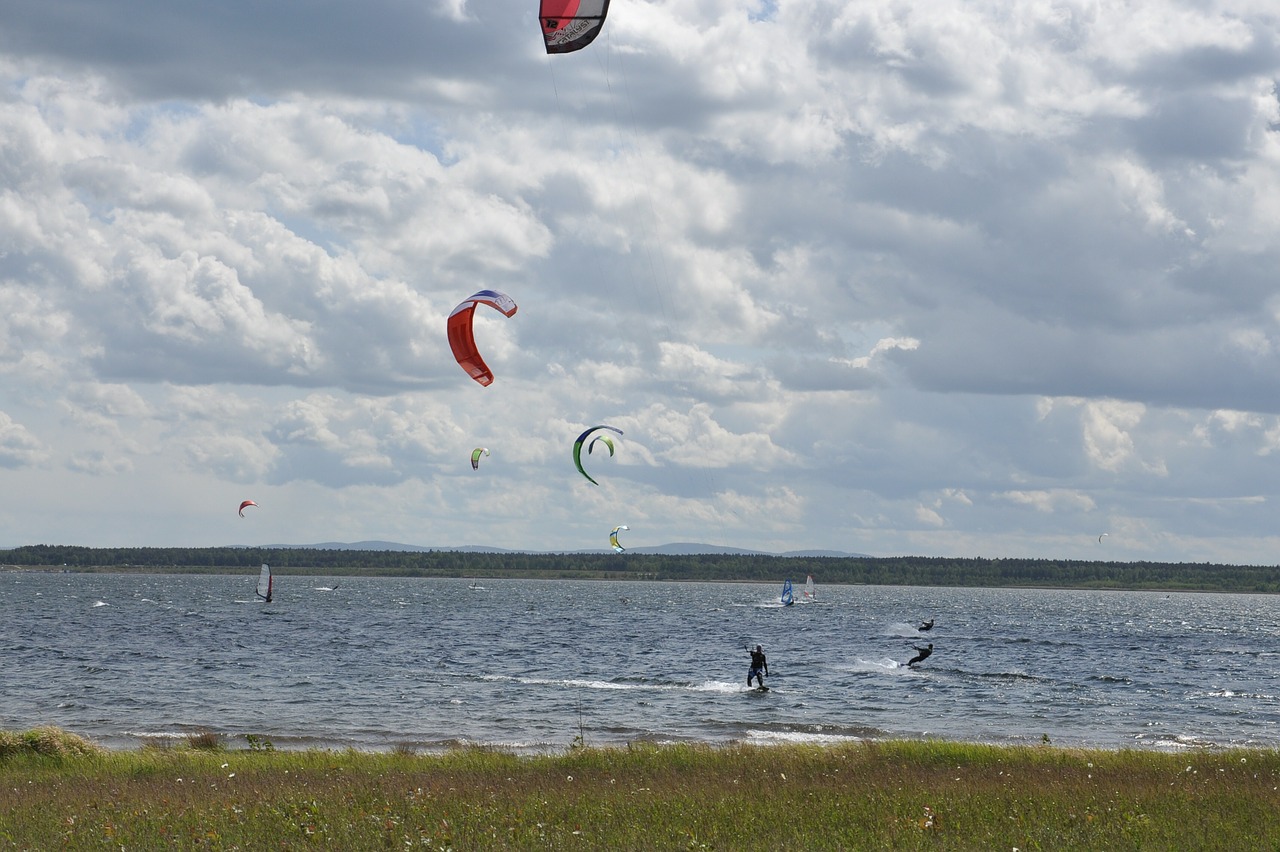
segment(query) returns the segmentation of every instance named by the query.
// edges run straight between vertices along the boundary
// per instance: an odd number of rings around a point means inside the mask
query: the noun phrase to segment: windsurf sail
[[[816,594],[816,589],[814,580],[812,575],[807,575],[803,596],[805,601],[811,601],[815,600]]]
[[[794,602],[792,584],[789,578],[784,583],[781,596],[781,601],[783,606],[791,606]]]
[[[262,564],[257,586],[256,589],[256,595],[269,604],[272,600],[272,592],[273,580],[270,568],[268,564]]]

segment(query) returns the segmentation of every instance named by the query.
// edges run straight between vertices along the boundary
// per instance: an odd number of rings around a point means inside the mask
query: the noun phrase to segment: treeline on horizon
[[[449,577],[744,581],[777,582],[790,578],[798,584],[810,573],[818,583],[923,586],[1178,590],[1265,593],[1280,593],[1280,566],[1247,566],[1205,563],[1125,562],[1006,558],[890,557],[792,557],[746,554],[657,555],[653,554],[353,550],[312,548],[98,548],[33,544],[0,552],[0,563],[13,567],[83,571],[159,573],[231,573],[254,570],[264,562],[281,574]]]

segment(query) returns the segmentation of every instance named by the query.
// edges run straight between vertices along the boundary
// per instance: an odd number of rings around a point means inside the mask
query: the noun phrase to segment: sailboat
[[[257,597],[269,604],[272,600],[272,592],[273,580],[270,568],[268,564],[262,564],[256,590]]]
[[[816,589],[813,577],[811,574],[807,576],[805,586],[803,593],[803,599],[807,602],[813,602],[816,598]]]
[[[781,596],[781,602],[783,606],[790,606],[794,603],[794,599],[792,585],[790,579],[785,579]]]

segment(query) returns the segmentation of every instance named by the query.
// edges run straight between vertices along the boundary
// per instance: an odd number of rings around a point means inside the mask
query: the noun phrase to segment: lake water
[[[817,586],[817,600],[781,608],[776,584],[482,580],[478,589],[469,580],[279,576],[271,605],[253,601],[256,576],[179,576],[0,572],[0,730],[52,724],[118,748],[210,729],[243,746],[246,733],[266,737],[278,747],[438,748],[460,743],[488,744],[516,751],[558,751],[581,735],[589,746],[642,741],[771,742],[934,737],[965,741],[1070,745],[1172,749],[1239,746],[1280,747],[1280,676],[1277,672],[1280,596],[845,586]],[[747,645],[764,644],[772,674],[767,693],[746,690]],[[933,656],[914,669],[902,665],[926,641],[935,645]],[[930,617],[937,626],[923,634],[914,626]]]

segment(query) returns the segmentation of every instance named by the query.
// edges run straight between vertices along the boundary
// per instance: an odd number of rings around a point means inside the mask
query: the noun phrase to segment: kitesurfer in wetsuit
[[[763,676],[768,674],[768,667],[767,660],[761,645],[757,645],[751,653],[751,663],[747,678],[747,684],[750,688],[753,679],[757,680],[760,688],[764,688]]]
[[[933,647],[933,643],[929,643],[927,647],[923,648],[917,646],[913,646],[918,653],[918,654],[905,664],[910,667],[917,663],[922,661],[931,655]]]
[[[920,625],[918,629],[921,631],[927,631],[932,629],[934,625],[934,620],[930,619]]]

